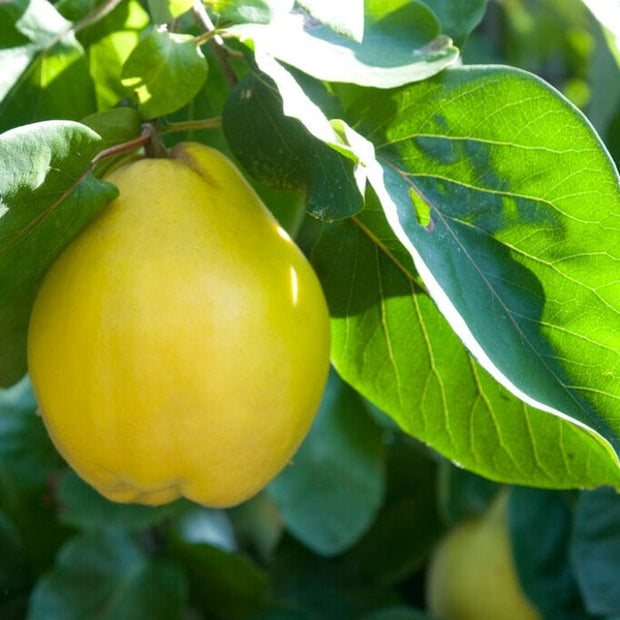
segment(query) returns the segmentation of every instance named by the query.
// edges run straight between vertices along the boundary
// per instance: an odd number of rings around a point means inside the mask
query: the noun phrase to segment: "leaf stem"
[[[126,153],[144,146],[151,140],[155,132],[153,126],[147,123],[148,124],[143,125],[142,132],[140,136],[129,141],[111,146],[97,153],[80,179],[84,178],[88,173],[92,171],[97,164],[104,159]]]
[[[173,122],[167,123],[160,128],[159,133],[161,135],[174,132],[199,130],[216,128],[221,126],[222,122],[221,117],[213,117],[215,118],[183,121]]]

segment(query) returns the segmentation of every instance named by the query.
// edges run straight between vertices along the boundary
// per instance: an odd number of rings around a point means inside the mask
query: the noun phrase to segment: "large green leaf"
[[[265,56],[273,57],[306,73],[322,80],[388,88],[427,78],[457,61],[459,51],[452,46],[449,38],[441,35],[438,22],[433,13],[424,4],[402,0],[367,0],[364,33],[360,42],[346,37],[298,12],[279,15],[267,24],[240,24],[229,28],[228,33],[236,36],[254,50],[258,57]]]
[[[618,277],[620,254],[620,185],[617,171],[587,120],[552,88],[528,73],[501,67],[466,67],[443,72],[440,76],[396,91],[365,93],[351,111],[359,130],[376,144],[380,165],[369,164],[369,175],[392,229],[414,260],[417,269],[436,304],[480,364],[512,392],[531,405],[599,434],[617,451],[620,446],[620,281]]]
[[[475,362],[426,292],[408,256],[402,249],[386,224],[379,206],[369,199],[366,210],[358,217],[334,224],[323,224],[312,252],[312,260],[326,293],[332,317],[332,357],[339,373],[365,396],[394,418],[406,432],[422,440],[462,466],[494,480],[545,487],[593,487],[602,484],[620,485],[620,473],[614,453],[598,435],[529,406],[514,397]]]
[[[94,618],[116,620],[131,620],[137,618],[146,618],[166,620],[181,616],[187,593],[187,587],[184,574],[176,564],[164,559],[150,558],[127,533],[120,530],[108,529],[79,535],[60,549],[54,569],[39,581],[32,595],[28,618],[32,620],[40,620],[52,618]]]
[[[12,384],[22,376],[26,369],[26,338],[29,315],[39,281],[49,265],[65,246],[102,206],[115,197],[117,189],[87,173],[91,160],[101,147],[101,137],[83,125],[68,121],[47,121],[14,129],[0,135],[0,386]]]

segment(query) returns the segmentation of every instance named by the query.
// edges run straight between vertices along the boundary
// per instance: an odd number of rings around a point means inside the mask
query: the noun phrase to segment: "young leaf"
[[[126,532],[109,528],[81,535],[69,541],[60,551],[54,569],[39,581],[32,595],[28,618],[32,619],[96,617],[102,620],[128,620],[138,618],[148,618],[165,620],[181,616],[187,593],[187,586],[183,572],[177,565],[167,560],[149,558]]]
[[[116,196],[116,188],[86,173],[93,157],[101,148],[101,138],[87,127],[71,121],[47,121],[11,130],[0,135],[0,318],[0,385],[10,385],[19,379],[26,370],[25,349],[29,313],[39,281],[51,262],[97,211]]]
[[[620,396],[620,292],[618,272],[620,249],[620,185],[617,172],[596,134],[583,116],[548,85],[523,71],[499,67],[470,67],[446,71],[432,79],[397,91],[365,93],[352,111],[360,130],[376,144],[381,168],[369,168],[369,178],[380,199],[392,229],[413,258],[416,266],[436,304],[481,365],[508,389],[529,404],[596,432],[618,451],[620,447],[620,418],[616,415]],[[423,204],[430,211],[431,225],[422,225],[417,216]]]
[[[135,91],[143,117],[154,118],[174,112],[190,102],[199,91],[207,78],[208,70],[207,61],[192,35],[170,33],[163,27],[159,27],[147,35],[135,48],[125,62],[122,72],[122,84]]]
[[[294,458],[293,462],[268,487],[269,494],[273,497],[288,530],[308,547],[317,553],[328,556],[343,552],[356,542],[372,523],[383,498],[384,486],[384,459],[382,439],[377,427],[365,413],[363,402],[355,392],[332,373],[317,417],[309,434]]]
[[[447,37],[440,35],[439,25],[433,13],[425,6],[417,2],[402,3],[398,0],[383,3],[373,0],[373,9],[367,13],[363,39],[358,42],[338,34],[326,26],[318,25],[302,13],[290,13],[278,16],[268,24],[239,24],[228,29],[228,33],[236,36],[259,55],[271,56],[312,76],[327,81],[352,83],[383,88],[390,88],[430,77],[458,59],[458,51]]]

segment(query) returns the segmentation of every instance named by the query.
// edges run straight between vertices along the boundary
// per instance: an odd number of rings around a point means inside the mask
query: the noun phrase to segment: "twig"
[[[216,128],[221,126],[222,122],[221,117],[216,117],[209,119],[204,119],[181,121],[168,123],[162,126],[159,130],[159,134],[161,135],[174,132],[199,130]]]
[[[201,0],[194,0],[192,10],[195,18],[205,33],[197,37],[197,42],[206,42],[211,48],[224,77],[229,86],[233,87],[238,83],[238,79],[230,63],[229,56],[222,38],[216,33],[216,29]]]

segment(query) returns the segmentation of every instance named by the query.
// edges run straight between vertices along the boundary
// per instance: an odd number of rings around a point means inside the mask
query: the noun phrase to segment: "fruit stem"
[[[143,130],[143,135],[147,133],[147,139],[144,145],[145,154],[149,158],[167,158],[167,152],[163,142],[159,134],[152,123],[146,123],[142,126]]]

